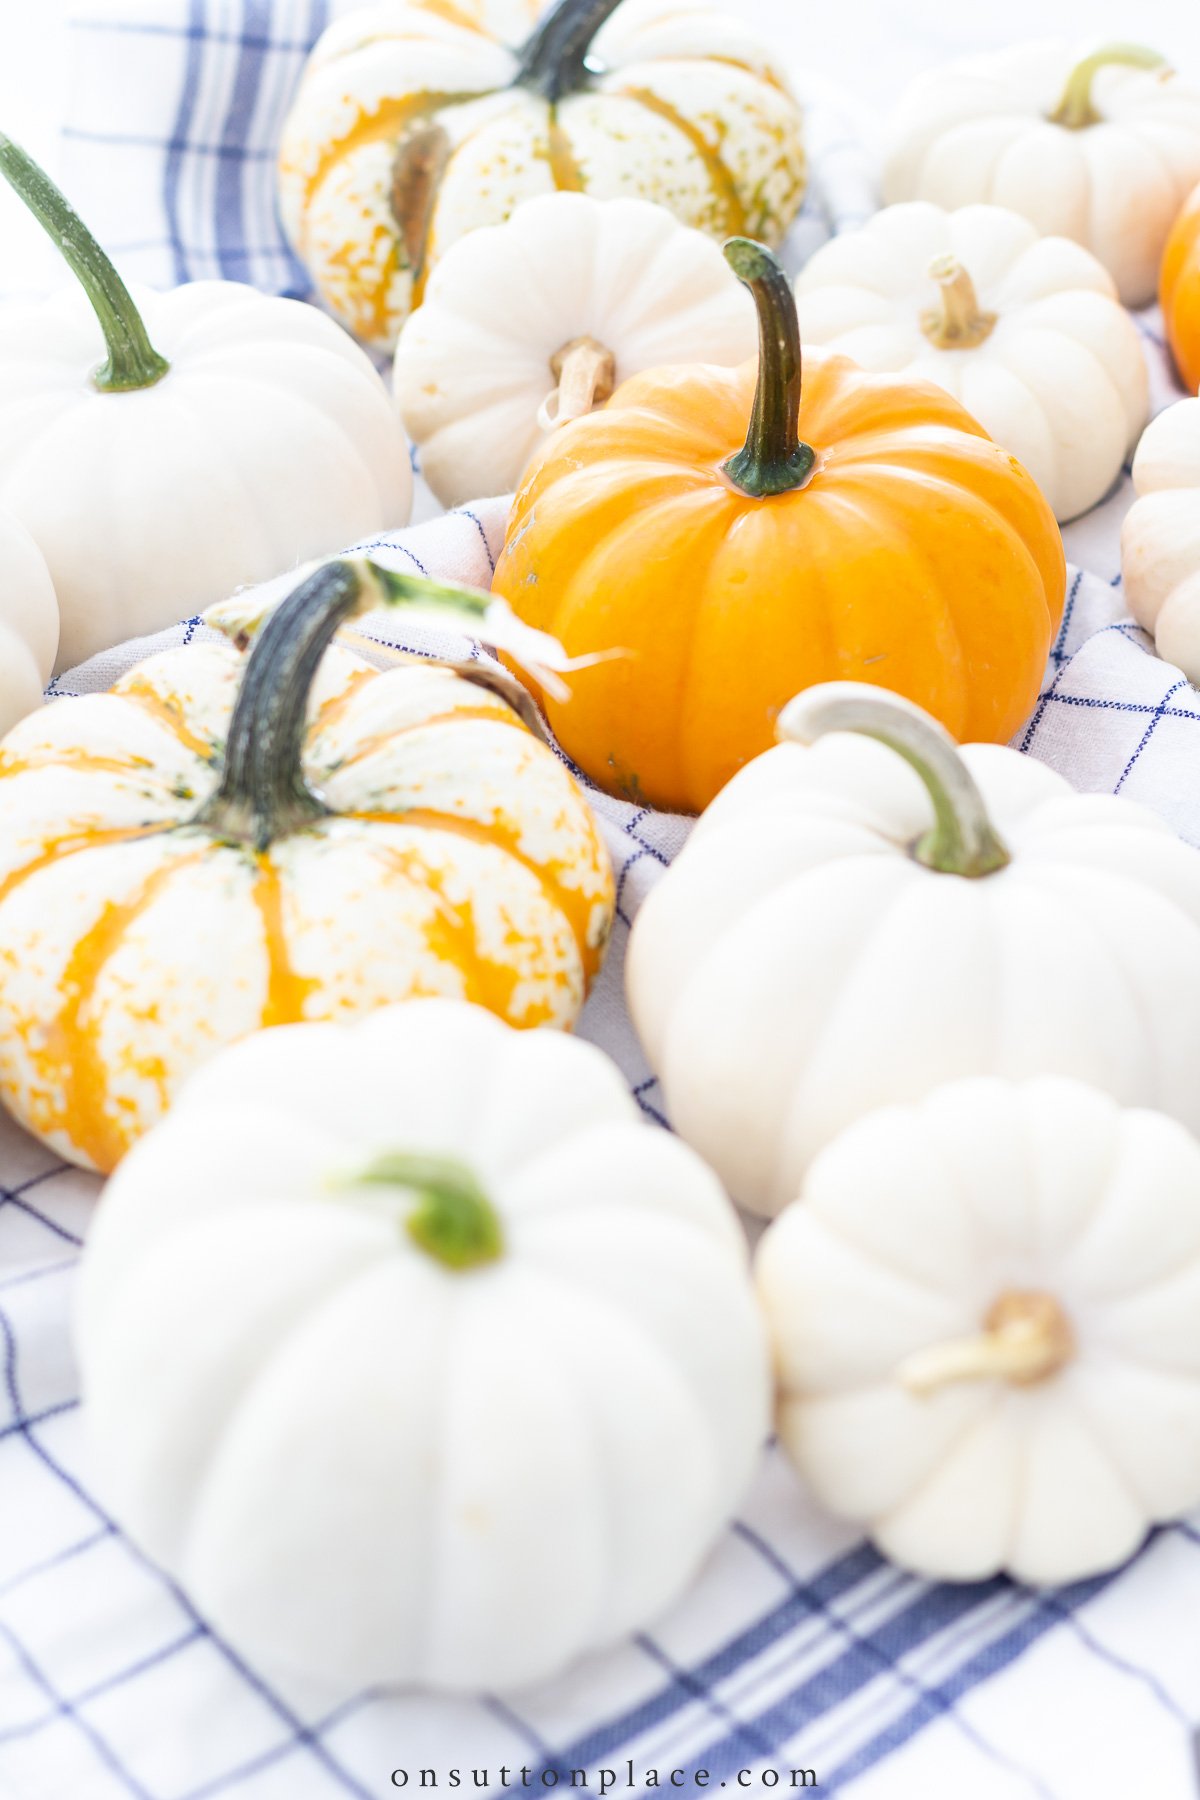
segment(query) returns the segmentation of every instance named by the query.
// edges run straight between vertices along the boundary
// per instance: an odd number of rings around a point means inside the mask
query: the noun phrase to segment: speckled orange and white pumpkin
[[[388,348],[422,293],[427,271],[448,247],[474,228],[503,222],[522,200],[558,189],[584,190],[598,198],[641,197],[666,206],[684,222],[721,237],[742,231],[777,244],[803,201],[806,168],[799,109],[768,49],[733,14],[705,10],[685,0],[561,0],[535,25],[539,7],[530,0],[377,0],[334,22],[315,48],[282,136],[279,197],[285,228],[328,305],[362,340]]]
[[[132,668],[109,693],[61,700],[20,723],[0,744],[0,1092],[14,1116],[70,1160],[107,1171],[168,1106],[184,1077],[217,1048],[259,1027],[305,1019],[344,1019],[413,995],[447,995],[477,1001],[514,1026],[570,1025],[599,966],[612,914],[612,874],[592,816],[567,770],[503,697],[441,666],[412,664],[379,673],[342,648],[325,649],[340,619],[364,604],[364,565],[332,563],[304,582],[269,620],[248,659],[228,644],[207,643],[161,653]]]

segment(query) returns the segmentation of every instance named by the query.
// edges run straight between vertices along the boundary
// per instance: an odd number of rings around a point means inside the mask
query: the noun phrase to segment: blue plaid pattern
[[[934,1586],[903,1575],[809,1505],[774,1447],[750,1496],[690,1595],[652,1630],[536,1692],[464,1703],[385,1693],[317,1695],[251,1667],[123,1536],[91,1490],[69,1342],[70,1285],[96,1186],[0,1120],[0,1789],[29,1800],[377,1797],[392,1791],[391,1769],[463,1770],[486,1769],[489,1791],[501,1792],[500,1768],[528,1769],[533,1792],[569,1786],[570,1770],[610,1768],[708,1770],[710,1788],[737,1789],[739,1772],[815,1768],[822,1792],[863,1800],[1093,1800],[1126,1792],[1176,1800],[1195,1794],[1190,1743],[1200,1692],[1190,1619],[1200,1610],[1200,1533],[1186,1523],[1160,1532],[1127,1570],[1050,1594],[1001,1580],[970,1587]],[[222,275],[293,295],[308,291],[275,221],[272,143],[306,51],[331,9],[318,0],[88,0],[76,17],[66,183],[130,275],[155,283]],[[1200,783],[1188,778],[1200,701],[1135,630],[1121,603],[1115,532],[1128,501],[1128,471],[1106,504],[1067,534],[1075,562],[1067,612],[1023,746],[1086,786],[1140,796],[1200,843]],[[618,872],[618,920],[609,969],[585,1016],[585,1032],[617,1056],[646,1115],[665,1124],[657,1085],[641,1058],[620,995],[626,934],[644,893],[685,840],[686,823],[594,795]],[[829,231],[854,224],[871,209],[858,132],[835,98],[812,90],[815,189],[789,249],[796,263]],[[380,555],[485,582],[504,514],[491,503],[385,542]],[[148,648],[204,635],[196,620],[63,677],[59,693],[94,689]],[[1154,320],[1143,320],[1160,406],[1173,394]],[[463,645],[416,632],[405,646],[436,655]]]

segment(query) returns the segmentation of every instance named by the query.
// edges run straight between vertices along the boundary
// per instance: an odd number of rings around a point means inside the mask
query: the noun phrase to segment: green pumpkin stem
[[[0,172],[47,233],[80,282],[94,310],[105,339],[108,355],[92,376],[93,385],[102,392],[125,392],[155,385],[168,371],[169,363],[153,348],[141,317],[127,289],[109,258],[57,186],[27,152],[0,132]]]
[[[586,87],[589,78],[586,64],[593,40],[621,0],[559,0],[529,36],[520,54],[520,64],[514,84],[538,93],[552,104]]]
[[[984,800],[953,739],[939,723],[907,699],[867,684],[840,682],[816,686],[795,697],[783,710],[776,726],[778,739],[808,745],[830,732],[853,732],[881,742],[915,769],[929,796],[934,814],[934,826],[912,848],[914,858],[933,871],[977,879],[1004,869],[1012,857],[989,819]]]
[[[405,1232],[418,1247],[453,1273],[464,1272],[501,1259],[505,1249],[500,1219],[472,1170],[455,1159],[420,1153],[384,1152],[350,1178],[353,1184],[385,1185],[409,1190],[418,1202],[405,1221]]]
[[[404,607],[444,610],[477,624],[486,614],[491,595],[388,570],[364,559],[344,559],[324,564],[293,590],[267,619],[251,648],[230,723],[220,783],[193,821],[219,836],[263,852],[274,840],[328,815],[328,808],[305,780],[302,764],[310,692],[323,657],[338,628],[350,617],[379,608]]]
[[[1093,103],[1093,83],[1097,74],[1106,67],[1117,66],[1153,70],[1166,68],[1166,59],[1158,52],[1141,45],[1115,43],[1104,45],[1078,62],[1068,76],[1058,105],[1049,116],[1050,122],[1071,130],[1083,129],[1101,122],[1103,117]]]
[[[727,240],[723,251],[736,276],[751,290],[758,312],[760,348],[758,379],[746,444],[722,466],[737,489],[756,499],[792,492],[806,484],[815,463],[816,452],[799,438],[798,426],[802,381],[802,351],[795,300],[790,282],[777,258],[767,247],[751,239],[736,237]]]

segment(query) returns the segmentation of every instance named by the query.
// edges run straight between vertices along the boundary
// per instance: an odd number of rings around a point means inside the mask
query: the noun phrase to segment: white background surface
[[[800,72],[805,66],[844,84],[881,119],[905,82],[923,66],[974,50],[1012,43],[1032,36],[1061,35],[1087,40],[1136,38],[1163,50],[1181,68],[1200,78],[1200,4],[1193,0],[1007,0],[992,6],[984,0],[725,0],[731,9],[757,24]],[[71,0],[0,0],[0,128],[20,139],[54,171],[57,133],[67,104],[65,22]],[[8,192],[0,193],[0,290],[9,293],[46,288],[59,278],[54,254]]]

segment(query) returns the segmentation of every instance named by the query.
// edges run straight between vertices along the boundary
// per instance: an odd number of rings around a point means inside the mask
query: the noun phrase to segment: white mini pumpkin
[[[0,735],[39,706],[54,665],[59,633],[57,596],[45,560],[32,537],[12,515],[0,508]]]
[[[770,1422],[767,1358],[739,1227],[714,1177],[686,1147],[643,1120],[615,1067],[591,1045],[553,1033],[519,1034],[465,1003],[419,999],[350,1028],[300,1025],[259,1034],[208,1065],[107,1187],[84,1259],[77,1330],[86,1410],[104,1492],[125,1530],[183,1582],[203,1613],[254,1659],[343,1685],[415,1682],[452,1690],[527,1684],[653,1620],[681,1591],[742,1497]]]
[[[408,448],[386,387],[359,346],[317,309],[228,282],[197,282],[166,293],[131,293],[63,196],[19,147],[0,135],[0,170],[51,233],[82,284],[43,303],[0,311],[0,504],[22,523],[41,550],[56,592],[60,617],[59,667],[67,668],[126,638],[152,633],[250,583],[408,520],[413,490]]]
[[[1170,407],[1155,419],[1143,435],[1133,462],[1133,481],[1137,496],[1122,525],[1121,558],[1125,597],[1136,620],[1154,636],[1160,656],[1179,667],[1192,683],[1200,682],[1200,399],[1189,398]]]
[[[796,284],[803,341],[846,353],[867,370],[935,381],[963,404],[994,439],[1027,467],[1061,521],[1071,519],[1096,504],[1111,487],[1148,417],[1148,376],[1138,332],[1117,299],[1114,281],[1095,257],[1067,238],[1041,238],[1028,220],[1005,208],[977,205],[950,212],[920,200],[885,208],[858,231],[838,236],[815,253]]]
[[[1154,1112],[1121,1109],[1111,1098],[1079,1083],[1049,1078],[1018,1084],[979,1078],[942,1087],[916,1105],[888,1108],[857,1123],[823,1152],[807,1175],[800,1197],[769,1227],[758,1249],[756,1272],[779,1376],[778,1427],[783,1444],[820,1502],[865,1526],[886,1555],[927,1576],[972,1581],[1004,1571],[1031,1583],[1066,1583],[1112,1568],[1134,1553],[1151,1525],[1182,1515],[1200,1503],[1200,1145],[1174,1121]]]
[[[1112,274],[1124,304],[1138,307],[1154,299],[1162,250],[1175,216],[1200,175],[1200,88],[1170,70],[1156,51],[1118,43],[1083,53],[1061,40],[1022,44],[924,71],[909,87],[895,115],[883,190],[887,202],[922,199],[950,209],[982,201],[1011,208],[1029,219],[1041,234],[1070,237],[1093,252]]]
[[[598,201],[579,193],[557,193],[526,202],[503,224],[473,232],[453,246],[433,272],[422,304],[402,330],[395,362],[395,389],[406,428],[421,450],[421,472],[444,505],[513,490],[548,432],[605,402],[619,382],[654,365],[695,362],[737,365],[756,354],[755,306],[712,239],[680,223],[664,209],[641,200]]]
[[[467,232],[503,221],[521,201],[561,189],[585,191],[602,200],[636,196],[665,205],[680,219],[719,238],[744,230],[778,244],[801,204],[806,174],[801,115],[777,58],[735,15],[680,0],[559,0],[534,23],[535,7],[477,7],[473,18],[439,0],[378,0],[332,22],[310,58],[281,140],[280,199],[284,227],[330,308],[364,341],[390,348],[438,259]]]
[[[1200,857],[1151,812],[1112,796],[1078,795],[1052,770],[1005,746],[972,745],[959,752],[942,728],[905,699],[859,684],[829,684],[792,700],[780,721],[785,741],[739,771],[702,817],[683,851],[634,919],[626,980],[633,1017],[676,1129],[707,1158],[738,1202],[769,1216],[795,1197],[816,1151],[862,1114],[966,1074],[1062,1074],[1089,1081],[1127,1103],[1153,1105],[1200,1131]]]

